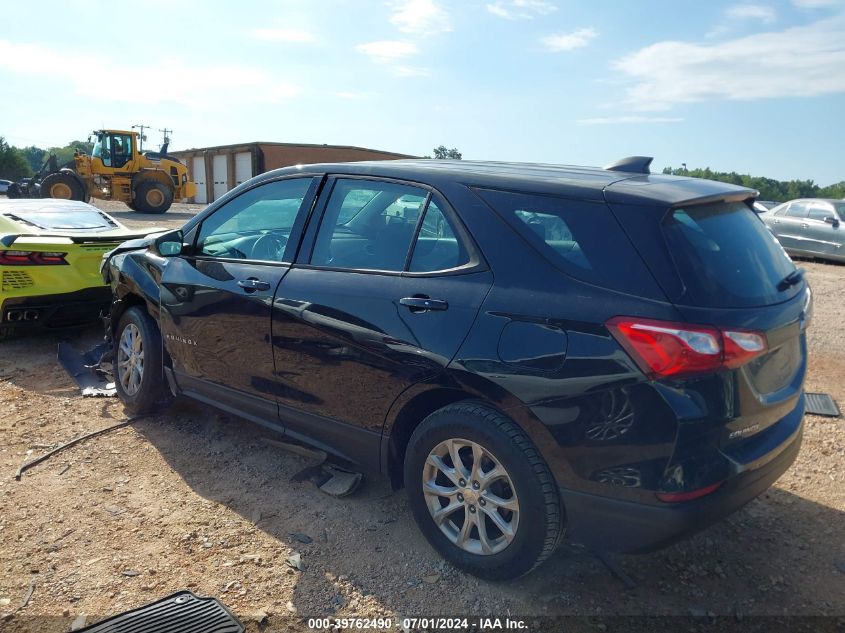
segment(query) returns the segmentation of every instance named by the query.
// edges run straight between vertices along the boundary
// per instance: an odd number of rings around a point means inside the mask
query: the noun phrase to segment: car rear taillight
[[[68,263],[65,258],[68,253],[57,252],[23,251],[13,250],[0,251],[0,265],[13,266],[54,265],[65,265]]]
[[[628,317],[615,317],[605,324],[614,337],[631,356],[646,375],[653,379],[714,372],[724,368],[739,367],[767,350],[767,342],[764,333],[742,330],[722,330],[715,327]]]
[[[683,492],[663,493],[664,492],[656,493],[657,498],[661,501],[668,503],[676,503],[694,500],[715,492],[724,482],[717,482],[717,483],[695,490]]]

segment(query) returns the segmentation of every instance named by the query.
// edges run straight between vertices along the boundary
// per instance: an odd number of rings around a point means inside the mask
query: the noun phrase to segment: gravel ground
[[[451,614],[544,616],[548,615],[845,615],[845,420],[807,416],[804,445],[795,465],[773,488],[739,512],[689,540],[648,556],[613,556],[616,566],[633,581],[628,586],[595,556],[576,545],[565,544],[545,565],[524,579],[504,584],[488,583],[463,574],[441,560],[415,528],[403,492],[393,492],[386,480],[371,476],[353,497],[329,498],[307,482],[290,481],[306,461],[265,443],[268,431],[198,404],[180,400],[168,411],[74,447],[26,473],[19,483],[12,478],[21,463],[67,440],[126,418],[117,399],[82,399],[55,360],[56,337],[44,336],[5,341],[0,356],[0,434],[0,595],[0,628],[7,630],[66,631],[76,624],[136,607],[184,588],[221,598],[253,630],[306,630],[307,616],[411,616]],[[845,266],[804,263],[815,294],[815,318],[809,335],[810,361],[807,390],[829,392],[845,406],[845,332],[840,324],[845,298]],[[144,216],[106,202],[103,207],[132,226],[178,226],[202,207],[178,204],[164,216]],[[74,341],[80,348],[99,339],[94,328]],[[301,554],[302,569],[295,569],[287,561],[295,553]],[[19,607],[32,588],[26,607]]]

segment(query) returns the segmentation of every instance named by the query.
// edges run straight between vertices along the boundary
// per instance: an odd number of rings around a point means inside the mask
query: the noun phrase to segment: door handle
[[[800,225],[804,228],[808,228],[809,227],[808,223],[803,223]]]
[[[444,300],[432,299],[427,296],[419,295],[418,296],[408,297],[400,299],[399,303],[404,306],[408,307],[411,312],[417,313],[429,311],[443,311],[448,309],[448,302]]]
[[[262,291],[266,291],[270,289],[270,284],[267,282],[259,280],[251,277],[247,279],[238,281],[237,284],[247,292]]]

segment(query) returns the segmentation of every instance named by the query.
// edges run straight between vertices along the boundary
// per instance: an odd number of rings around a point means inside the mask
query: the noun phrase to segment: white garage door
[[[218,199],[228,191],[227,181],[228,182],[227,155],[215,155],[213,158],[212,172],[213,170],[213,196],[214,200]]]
[[[252,168],[252,154],[249,152],[244,152],[235,154],[235,176],[236,186],[248,180],[253,177]]]
[[[197,191],[194,199],[196,203],[205,204],[208,202],[207,197],[206,183],[205,166],[205,158],[202,156],[192,158],[193,178],[197,186]]]

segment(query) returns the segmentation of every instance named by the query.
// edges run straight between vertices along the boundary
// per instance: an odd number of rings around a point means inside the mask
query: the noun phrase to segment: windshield
[[[672,211],[663,222],[663,230],[679,275],[686,288],[682,303],[710,307],[748,307],[779,303],[790,298],[801,289],[800,284],[781,291],[778,287],[783,279],[795,270],[793,263],[767,228],[744,203],[718,204],[692,206]]]
[[[103,136],[98,136],[92,150],[92,157],[102,158],[103,146]]]

